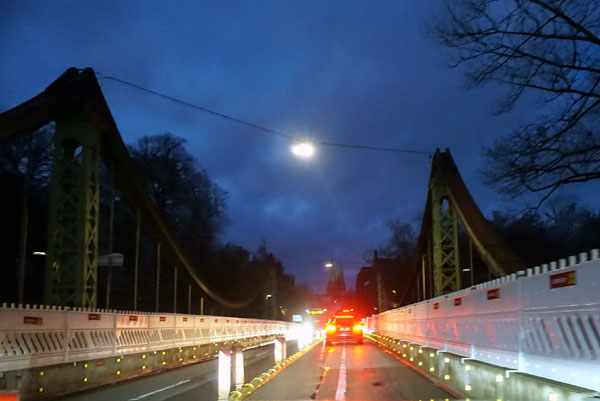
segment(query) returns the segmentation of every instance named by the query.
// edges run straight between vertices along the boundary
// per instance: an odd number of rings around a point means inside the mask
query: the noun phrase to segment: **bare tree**
[[[540,97],[542,106],[529,123],[520,127],[486,150],[490,162],[483,172],[487,183],[510,195],[517,195],[526,191],[542,193],[540,204],[558,188],[566,184],[600,179],[600,40],[600,0],[447,0],[445,14],[435,22],[434,32],[444,45],[455,49],[457,58],[452,66],[465,65],[472,85],[480,85],[491,81],[505,84],[509,89],[499,104],[498,113],[508,112],[525,93],[531,92]]]

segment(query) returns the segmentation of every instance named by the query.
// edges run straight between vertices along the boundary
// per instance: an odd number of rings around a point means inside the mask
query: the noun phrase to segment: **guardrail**
[[[426,346],[506,368],[512,371],[521,372],[593,390],[600,391],[600,252],[595,248],[590,254],[584,253],[544,265],[535,267],[450,294],[385,312],[369,318],[367,323],[369,330],[388,336]]]
[[[72,309],[56,307],[21,305],[16,306],[3,304],[0,310],[0,372],[12,371],[21,369],[124,355],[157,350],[271,335],[281,335],[289,339],[298,338],[300,327],[296,324],[274,321],[233,317],[186,315],[98,310],[79,308]]]

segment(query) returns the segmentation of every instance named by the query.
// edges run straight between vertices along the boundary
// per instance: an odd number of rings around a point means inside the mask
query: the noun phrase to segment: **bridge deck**
[[[217,373],[218,359],[211,360],[133,379],[74,394],[60,398],[59,401],[163,401],[167,400],[188,401],[215,401],[217,397]],[[250,378],[261,374],[273,366],[273,349],[272,345],[254,348],[244,352],[246,376]],[[290,352],[297,352],[297,346],[290,342],[288,346]]]
[[[250,396],[246,400],[309,400],[313,399],[330,400],[408,400],[453,399],[450,395],[370,342],[366,341],[363,345],[337,345],[331,346],[319,345]]]

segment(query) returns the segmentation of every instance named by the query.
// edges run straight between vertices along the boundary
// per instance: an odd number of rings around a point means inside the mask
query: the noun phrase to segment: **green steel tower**
[[[100,132],[97,124],[93,124],[93,115],[79,114],[57,122],[54,143],[54,153],[50,193],[49,231],[45,286],[45,304],[52,305],[95,308],[97,303],[97,276],[99,193],[100,189],[99,178]]]

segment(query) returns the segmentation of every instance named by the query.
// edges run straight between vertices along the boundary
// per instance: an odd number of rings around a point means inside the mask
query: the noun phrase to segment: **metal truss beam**
[[[456,207],[451,201],[450,195],[446,186],[439,177],[433,175],[431,182],[431,198],[433,246],[433,259],[434,293],[435,297],[445,294],[461,290],[459,260],[458,237],[458,217]]]
[[[99,195],[100,188],[99,177],[100,135],[90,115],[82,114],[57,121],[54,142],[55,144],[50,192],[49,228],[44,301],[49,305],[56,305],[95,308],[97,303],[97,274]]]

